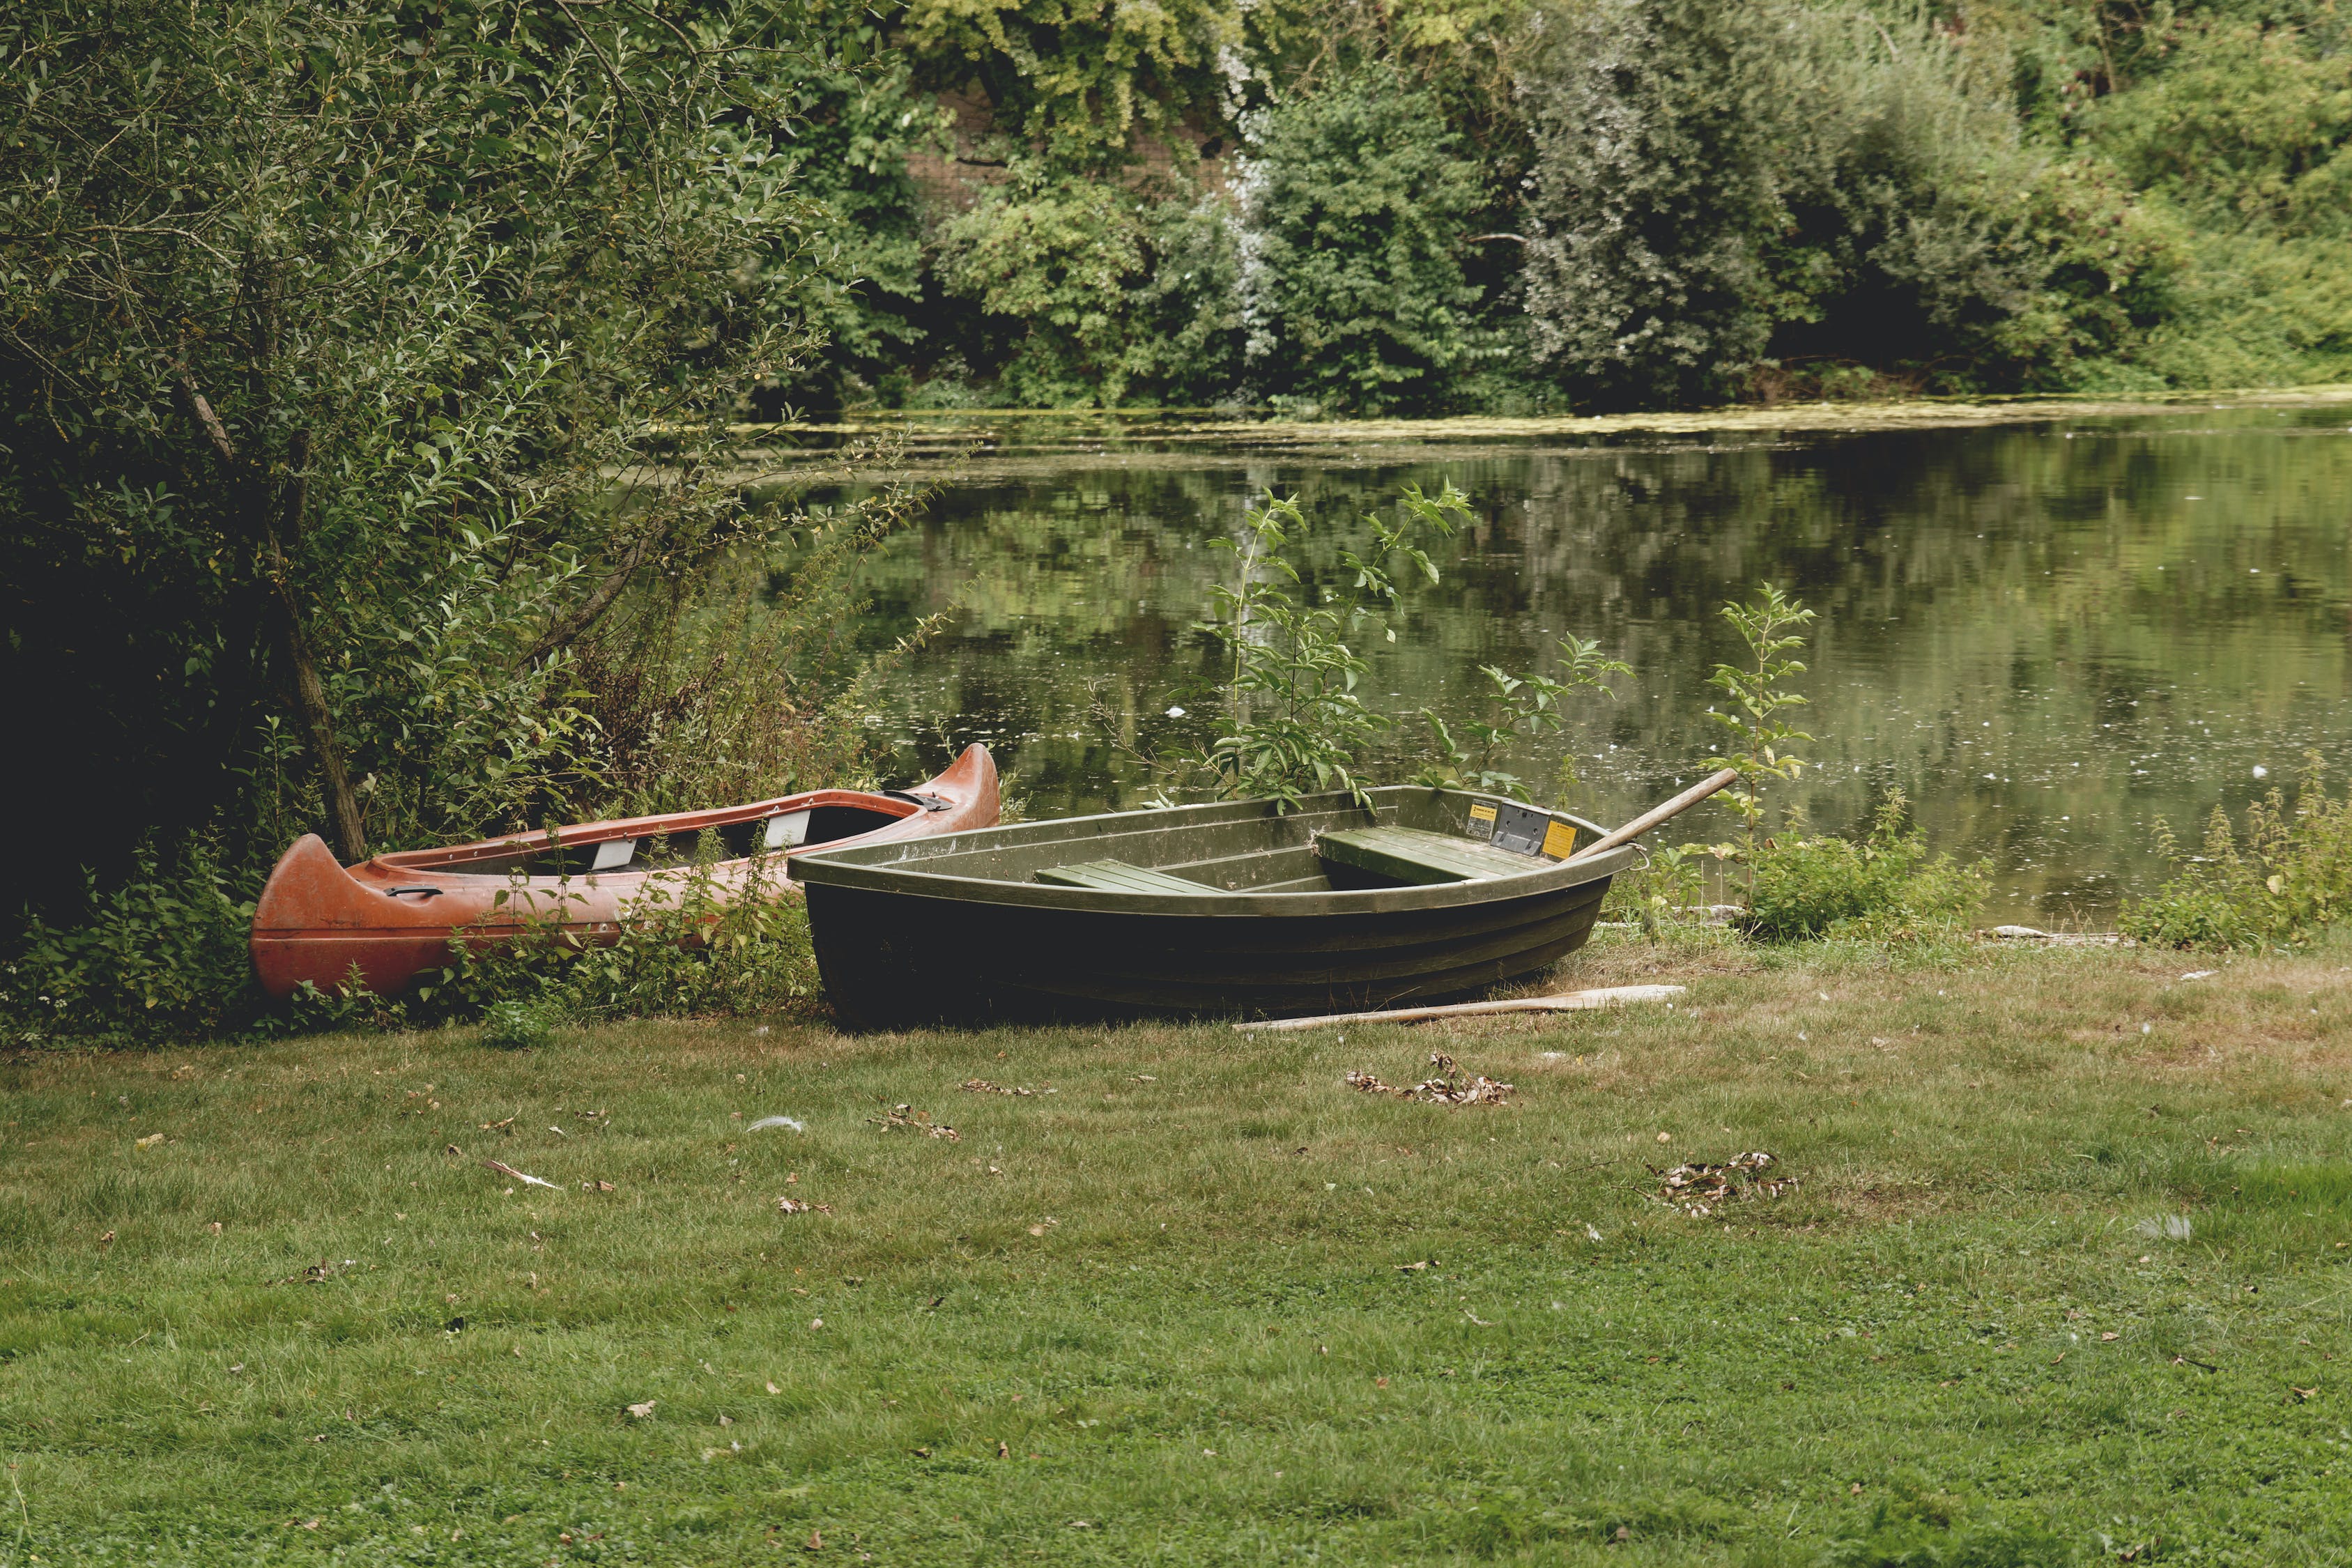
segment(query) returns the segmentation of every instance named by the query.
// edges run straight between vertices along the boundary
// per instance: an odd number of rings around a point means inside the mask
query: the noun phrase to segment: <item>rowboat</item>
[[[346,868],[315,834],[299,838],[276,866],[257,904],[249,946],[261,984],[271,995],[286,997],[306,981],[327,992],[346,984],[354,968],[368,989],[386,996],[448,962],[453,934],[478,947],[509,940],[528,930],[554,928],[584,943],[609,943],[618,939],[635,910],[677,900],[698,874],[716,900],[788,894],[797,858],[820,846],[881,846],[993,826],[999,814],[998,776],[988,749],[975,743],[941,774],[909,791],[817,790],[724,808],[613,820],[443,847],[382,855]]]
[[[925,1024],[1205,1015],[1276,1016],[1345,1011],[1463,994],[1538,973],[1584,944],[1612,877],[1639,852],[1582,818],[1457,791],[1402,785],[1369,791],[1369,807],[1346,792],[1309,796],[1287,813],[1265,801],[1227,802],[1015,825],[919,840],[829,847],[797,862],[824,985],[838,1015],[853,1027],[894,1028]]]

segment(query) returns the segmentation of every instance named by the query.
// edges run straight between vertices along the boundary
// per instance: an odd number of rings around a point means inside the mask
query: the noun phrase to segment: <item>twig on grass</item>
[[[1637,1002],[1664,1001],[1684,994],[1687,987],[1673,984],[1638,984],[1493,1001],[1238,1023],[1234,1026],[1240,1031],[1286,1031],[1343,1024],[1391,1022],[1405,1023],[1438,1018],[1528,1012],[1557,1012],[1595,1009]]]
[[[495,1160],[484,1160],[483,1165],[493,1172],[530,1185],[541,1187],[552,1191],[562,1191],[561,1187],[556,1184],[519,1171],[502,1162]]]

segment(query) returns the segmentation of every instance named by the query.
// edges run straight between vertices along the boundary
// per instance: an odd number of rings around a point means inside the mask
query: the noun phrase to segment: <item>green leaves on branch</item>
[[[1577,689],[1593,689],[1613,697],[1605,678],[1632,672],[1629,665],[1600,656],[1597,640],[1580,639],[1571,635],[1559,640],[1562,661],[1558,677],[1515,676],[1495,666],[1479,667],[1490,685],[1487,717],[1461,723],[1460,738],[1434,710],[1422,710],[1433,739],[1430,761],[1414,778],[1418,784],[1504,795],[1524,802],[1534,800],[1531,786],[1498,765],[1513,748],[1561,730],[1566,721],[1561,700]],[[1563,752],[1554,780],[1563,800],[1577,782],[1572,753]]]
[[[1746,665],[1718,664],[1707,681],[1727,700],[1729,711],[1708,708],[1707,717],[1730,735],[1723,754],[1706,759],[1710,769],[1731,768],[1740,773],[1740,784],[1721,793],[1745,824],[1748,855],[1752,865],[1762,809],[1761,790],[1766,780],[1794,780],[1807,763],[1786,749],[1791,742],[1809,742],[1814,738],[1786,722],[1784,712],[1807,701],[1783,684],[1807,668],[1802,662],[1786,656],[1806,640],[1796,631],[1815,619],[1815,613],[1766,583],[1749,602],[1727,604],[1720,613],[1747,646]]]
[[[1297,571],[1281,553],[1307,525],[1297,500],[1268,495],[1243,521],[1240,539],[1213,542],[1236,557],[1234,582],[1213,589],[1213,617],[1201,627],[1223,643],[1232,662],[1223,731],[1202,757],[1225,795],[1274,800],[1287,810],[1307,794],[1342,788],[1361,795],[1365,786],[1355,770],[1359,752],[1394,721],[1366,706],[1357,687],[1370,668],[1351,639],[1376,625],[1391,643],[1396,636],[1381,614],[1398,607],[1400,575],[1439,581],[1427,542],[1450,536],[1469,516],[1466,497],[1448,482],[1433,499],[1414,485],[1405,488],[1394,524],[1368,517],[1376,542],[1369,555],[1343,551],[1340,563],[1354,579],[1349,589],[1310,597]]]

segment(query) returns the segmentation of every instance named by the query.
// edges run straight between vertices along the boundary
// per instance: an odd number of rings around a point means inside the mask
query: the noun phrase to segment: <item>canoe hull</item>
[[[1614,873],[1638,853],[1620,848],[1578,862],[1529,855],[1526,869],[1423,886],[1372,885],[1315,849],[1320,836],[1381,825],[1463,835],[1485,802],[1456,792],[1401,788],[1374,791],[1369,806],[1344,794],[1310,798],[1290,813],[1256,801],[1018,825],[905,845],[824,850],[798,865],[825,992],[845,1023],[865,1028],[1173,1016],[1278,1016],[1347,1011],[1457,997],[1538,973],[1586,942]],[[1070,881],[1067,872],[1100,863],[1146,872],[1128,888]],[[1601,830],[1560,816],[1561,837],[1591,843]]]
[[[280,858],[257,903],[249,943],[257,974],[266,992],[283,998],[307,983],[331,994],[357,981],[378,995],[393,995],[423,973],[448,963],[453,936],[479,950],[512,940],[530,930],[555,930],[586,944],[610,944],[646,906],[676,900],[694,873],[680,868],[626,869],[564,876],[501,874],[499,865],[554,843],[569,853],[610,841],[736,828],[791,811],[866,813],[888,819],[880,827],[810,848],[891,842],[992,826],[1000,809],[995,767],[985,747],[974,745],[944,773],[911,793],[946,803],[931,810],[908,797],[823,790],[737,807],[561,828],[553,839],[533,836],[376,857],[357,867],[344,868],[316,835],[303,837]],[[707,868],[717,899],[796,897],[790,848],[761,858],[721,860]]]

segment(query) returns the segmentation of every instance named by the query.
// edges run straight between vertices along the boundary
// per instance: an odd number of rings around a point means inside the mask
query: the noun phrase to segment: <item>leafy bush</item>
[[[970,209],[944,223],[939,236],[939,273],[949,292],[976,303],[982,314],[985,357],[996,364],[1003,400],[1028,406],[1113,406],[1124,402],[1129,369],[1129,292],[1141,282],[1146,271],[1144,203],[1115,181],[1056,168],[1042,159],[1016,158],[1006,180],[983,191]]]
[[[2168,823],[2156,824],[2158,847],[2175,862],[2175,872],[2152,897],[2127,904],[2119,929],[2143,942],[2178,947],[2244,948],[2302,943],[2352,915],[2352,794],[2338,801],[2326,795],[2321,759],[2314,753],[2292,809],[2278,788],[2248,807],[2242,840],[2221,807],[2215,807],[2200,856],[2183,854]]]
[[[1434,97],[1387,66],[1370,66],[1328,82],[1313,84],[1244,121],[1246,150],[1234,167],[1242,237],[1237,291],[1247,332],[1244,377],[1259,395],[1367,412],[1429,412],[1444,407],[1457,374],[1501,349],[1499,338],[1481,318],[1481,289],[1465,278],[1463,261],[1467,219],[1485,204],[1481,173]]]
[[[184,1038],[215,1033],[247,1023],[264,1000],[253,980],[247,944],[253,905],[235,900],[209,851],[191,845],[167,864],[148,842],[134,850],[134,874],[128,882],[101,892],[95,873],[88,873],[81,906],[26,916],[0,984],[0,1026],[14,1044],[33,1045],[61,1037]]]
[[[1877,811],[1866,836],[1858,841],[1835,837],[1797,837],[1783,843],[1769,840],[1754,855],[1748,910],[1738,923],[1748,935],[1769,942],[1790,942],[1832,935],[1897,940],[1954,930],[1981,904],[1990,878],[1990,862],[1961,865],[1944,853],[1930,857],[1919,831],[1905,825],[1906,803],[1900,791],[1890,793]]]
[[[1213,589],[1215,617],[1201,627],[1223,644],[1233,660],[1222,732],[1201,760],[1227,796],[1274,800],[1286,810],[1307,794],[1334,789],[1360,793],[1364,784],[1354,772],[1358,752],[1394,721],[1365,705],[1357,686],[1370,666],[1349,641],[1400,603],[1396,574],[1411,573],[1434,584],[1439,575],[1424,544],[1451,535],[1469,515],[1466,497],[1448,482],[1433,499],[1409,484],[1400,497],[1396,525],[1368,516],[1377,543],[1369,557],[1343,550],[1339,563],[1354,578],[1353,595],[1295,595],[1301,575],[1281,552],[1307,524],[1297,501],[1272,496],[1244,519],[1242,541],[1214,540],[1211,543],[1237,556],[1234,584]]]
[[[1763,373],[1776,380],[1795,362],[1873,366],[1922,387],[2036,384],[2064,379],[2074,360],[2109,335],[2116,301],[2052,279],[2082,234],[2042,220],[2048,153],[2026,143],[2006,89],[2004,55],[1937,25],[1925,10],[1890,15],[1853,4],[1721,5],[1704,0],[1603,0],[1548,17],[1547,45],[1522,73],[1536,144],[1528,205],[1527,310],[1535,345],[1573,394],[1608,405],[1670,405],[1724,398]],[[1838,380],[1815,370],[1797,379],[1826,391]]]
[[[708,858],[676,878],[650,881],[614,942],[585,943],[552,921],[528,924],[518,937],[478,947],[453,932],[451,964],[418,985],[410,1014],[427,1017],[503,1019],[519,1006],[541,1017],[589,1020],[654,1015],[719,1016],[776,1012],[806,1003],[818,988],[803,901],[780,889],[783,863],[755,857],[741,876],[724,886]]]

